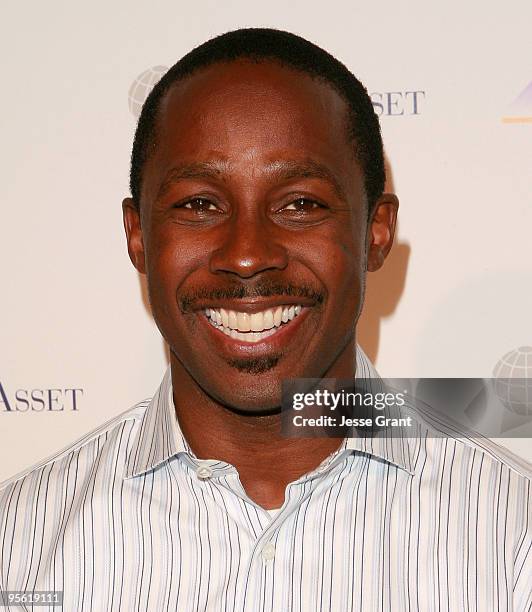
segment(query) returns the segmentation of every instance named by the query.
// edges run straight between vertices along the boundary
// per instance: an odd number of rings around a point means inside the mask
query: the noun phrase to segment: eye
[[[292,193],[285,196],[282,200],[278,202],[272,216],[276,223],[287,227],[300,228],[317,225],[328,220],[333,216],[332,209],[330,205],[314,199],[310,193],[309,196]]]
[[[290,203],[281,210],[289,210],[299,212],[305,212],[321,208],[325,208],[321,204],[313,200],[304,197],[300,197]]]
[[[206,198],[197,197],[187,201],[179,205],[179,208],[190,210],[201,214],[202,213],[213,211],[219,211],[218,207]]]

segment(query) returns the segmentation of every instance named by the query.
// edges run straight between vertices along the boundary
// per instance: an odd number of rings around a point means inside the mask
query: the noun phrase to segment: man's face
[[[355,324],[361,309],[368,248],[373,268],[378,267],[392,242],[395,213],[394,202],[380,205],[382,221],[369,228],[363,176],[348,137],[346,102],[327,84],[275,63],[239,61],[205,68],[173,87],[163,100],[158,121],[157,146],[143,170],[140,219],[129,198],[123,204],[130,256],[139,271],[146,272],[153,315],[172,352],[172,367],[180,369],[207,394],[225,405],[248,413],[279,407],[281,380],[296,377],[349,376],[354,356]]]

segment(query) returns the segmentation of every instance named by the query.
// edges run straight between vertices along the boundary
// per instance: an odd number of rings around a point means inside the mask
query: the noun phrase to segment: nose
[[[250,278],[262,272],[269,270],[283,270],[288,265],[288,252],[279,239],[277,228],[270,222],[251,212],[245,215],[236,215],[225,227],[221,246],[212,252],[210,260],[210,271],[214,273],[228,273],[236,275],[242,278]]]

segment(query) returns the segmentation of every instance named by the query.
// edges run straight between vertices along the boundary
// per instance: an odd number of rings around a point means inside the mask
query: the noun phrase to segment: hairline
[[[368,210],[368,218],[374,207],[375,202],[369,202],[369,196],[366,183],[367,177],[367,170],[357,156],[357,148],[358,144],[353,134],[354,122],[353,111],[346,96],[335,83],[322,74],[314,73],[299,66],[294,65],[276,56],[256,55],[250,53],[240,55],[234,58],[215,59],[194,67],[170,81],[159,95],[153,116],[153,127],[148,141],[144,149],[145,156],[142,162],[139,188],[139,201],[142,188],[142,179],[145,168],[154,154],[158,144],[160,125],[160,114],[165,101],[174,89],[190,78],[217,65],[228,65],[241,62],[250,62],[258,64],[267,63],[274,64],[281,68],[290,70],[309,77],[314,81],[324,84],[331,90],[335,92],[345,105],[344,119],[347,142],[352,145],[352,161],[358,165],[363,177],[364,192]],[[133,200],[135,207],[140,211],[140,202]]]

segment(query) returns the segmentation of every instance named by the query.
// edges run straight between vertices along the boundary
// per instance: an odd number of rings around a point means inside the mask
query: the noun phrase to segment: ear
[[[127,244],[129,256],[134,266],[139,273],[145,274],[146,272],[144,247],[139,212],[132,198],[127,197],[122,201],[123,221],[127,240]]]
[[[397,215],[399,204],[398,198],[394,194],[384,193],[377,201],[374,207],[374,212],[368,225],[367,244],[367,270],[371,272],[380,269],[392,246],[394,237]]]

